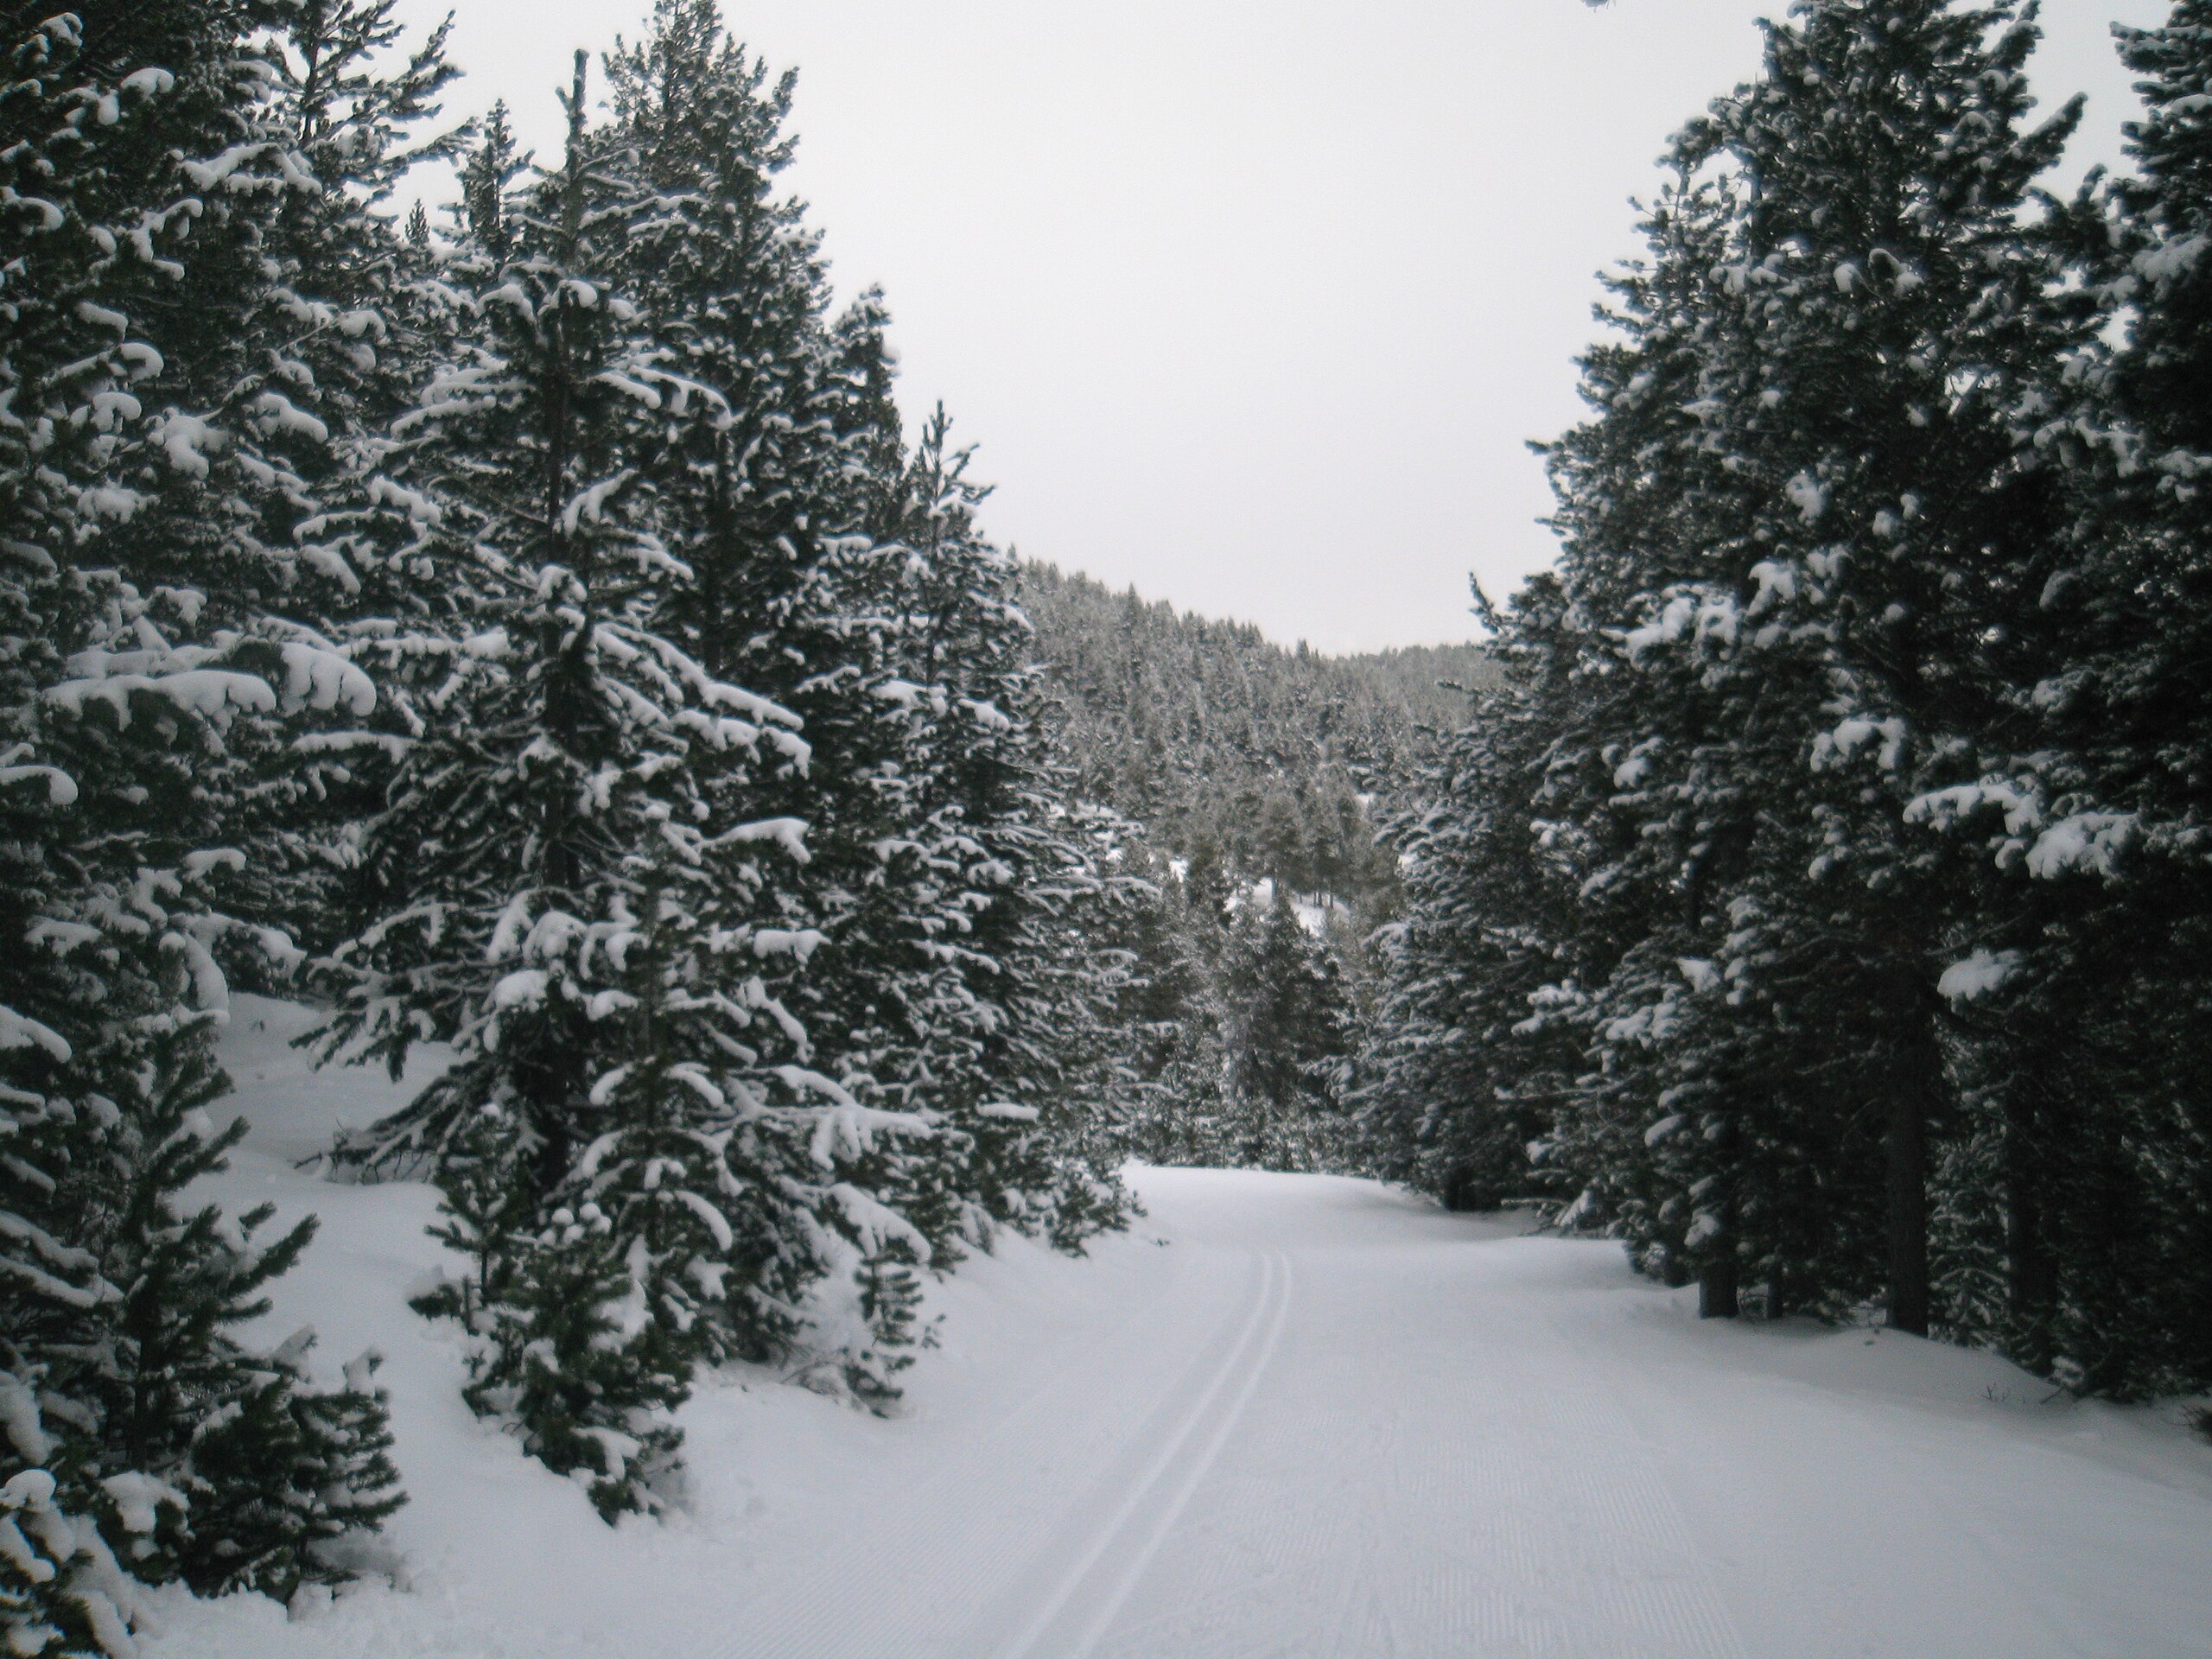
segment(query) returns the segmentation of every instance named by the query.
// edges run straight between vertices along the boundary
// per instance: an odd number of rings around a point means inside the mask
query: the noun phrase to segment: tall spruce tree
[[[912,989],[929,965],[909,958],[897,923],[912,876],[892,853],[922,809],[895,650],[899,551],[881,543],[904,467],[880,303],[868,296],[834,327],[826,321],[827,275],[801,202],[775,194],[795,144],[786,129],[793,85],[728,35],[710,0],[663,0],[642,38],[610,59],[618,135],[634,149],[654,203],[631,246],[631,269],[684,372],[721,397],[728,417],[671,444],[655,476],[671,538],[699,575],[696,600],[670,613],[670,625],[713,671],[772,690],[837,764],[742,779],[729,810],[804,819],[810,859],[779,895],[780,932],[827,949],[817,972],[790,958],[761,968],[806,1027],[814,1070],[848,1102],[895,1110],[930,1143],[872,1153],[852,1166],[817,1214],[822,1274],[805,1323],[783,1332],[784,1343],[842,1352],[833,1373],[872,1406],[888,1405],[918,1292],[914,1269],[956,1259],[950,1237],[921,1214],[902,1173],[909,1152],[936,1169],[957,1167],[964,1143],[943,1119],[935,1078],[897,1067],[899,1033],[927,1027],[934,1013]]]
[[[650,316],[618,286],[628,241],[649,207],[626,149],[588,129],[580,54],[563,166],[506,194],[472,194],[474,236],[447,270],[473,289],[458,358],[431,379],[416,423],[438,435],[415,456],[410,481],[439,501],[448,564],[468,584],[474,633],[457,652],[426,659],[445,716],[410,749],[362,847],[364,930],[334,958],[346,981],[331,1046],[397,1062],[422,1035],[451,1038],[463,1058],[412,1104],[340,1155],[383,1168],[421,1161],[448,1185],[450,1236],[474,1257],[474,1275],[429,1304],[464,1318],[480,1338],[471,1401],[517,1417],[531,1448],[557,1470],[582,1471],[602,1512],[649,1505],[677,1440],[666,1419],[699,1358],[770,1345],[810,1266],[780,1185],[805,1160],[814,1114],[770,1109],[780,1060],[804,1097],[804,1033],[745,961],[804,950],[804,938],[757,930],[781,867],[804,857],[803,823],[787,818],[730,823],[731,775],[806,765],[795,715],[717,679],[662,630],[698,581],[667,543],[651,468],[690,426],[728,418],[715,393],[673,370]],[[495,183],[512,168],[494,132],[471,174]]]
[[[1547,1191],[1554,1103],[1576,1073],[1579,1044],[1555,1025],[1541,1038],[1526,1030],[1531,995],[1563,976],[1563,953],[1577,933],[1570,832],[1539,822],[1537,799],[1573,695],[1565,673],[1575,652],[1561,634],[1563,605],[1557,582],[1539,579],[1516,597],[1508,616],[1489,618],[1503,647],[1505,683],[1470,700],[1468,722],[1440,741],[1437,753],[1403,786],[1410,800],[1383,824],[1385,842],[1398,854],[1407,894],[1404,917],[1382,931],[1381,985],[1346,1102],[1355,1117],[1362,1161],[1379,1174],[1433,1193],[1453,1209],[1492,1209],[1502,1198]]]
[[[2069,209],[2055,204],[2043,235],[2065,278],[2049,300],[2076,332],[2013,410],[2024,455],[2062,482],[2063,518],[2026,567],[1985,671],[2010,713],[1979,747],[1980,777],[1929,794],[1912,810],[1987,855],[1977,874],[1977,921],[1951,982],[1967,1126],[1941,1215],[1949,1317],[1960,1329],[2076,1388],[2126,1395],[2200,1386],[2212,1366],[2202,1334],[2211,1290],[2203,1270],[2212,1128],[2202,1084],[2205,732],[2202,471],[2209,437],[2203,396],[2206,124],[2197,103],[2212,68],[2201,7],[2178,5],[2166,29],[2119,31],[2123,58],[2141,78],[2147,118],[2126,130],[2134,174],[2091,181]]]
[[[1848,938],[1820,968],[1821,1017],[1866,1041],[1853,1090],[1886,1104],[1884,1290],[1893,1324],[1924,1333],[1931,1317],[1927,1247],[1929,1142],[1948,1103],[1939,979],[1961,933],[1941,855],[1904,827],[1910,801],[1975,772],[1964,751],[2004,717],[1975,665],[2002,642],[2037,545],[2055,524],[2050,471],[2022,465],[2011,410],[2069,338],[2040,297],[2047,265],[2020,222],[2033,181],[2056,162],[2079,117],[2079,101],[2031,130],[2024,65],[2037,39],[2032,9],[1915,4],[1808,7],[1798,28],[1770,33],[1768,73],[1751,92],[1715,108],[1712,137],[1758,184],[1745,220],[1744,269],[1763,264],[1776,278],[1745,323],[1764,386],[1782,393],[1770,411],[1753,404],[1737,451],[1761,467],[1770,493],[1753,533],[1788,587],[1760,629],[1817,626],[1826,700],[1805,711],[1814,788],[1807,804],[1821,840],[1796,933]]]
[[[1781,630],[1764,636],[1763,682],[1732,674],[1714,656],[1733,644],[1738,600],[1728,570],[1756,560],[1759,485],[1718,426],[1731,401],[1764,386],[1730,325],[1731,290],[1755,285],[1729,267],[1745,194],[1690,132],[1670,158],[1672,178],[1646,220],[1652,256],[1613,280],[1620,338],[1585,359],[1585,396],[1601,413],[1550,449],[1567,585],[1552,637],[1540,607],[1513,636],[1520,651],[1563,655],[1539,719],[1551,734],[1529,796],[1529,827],[1574,894],[1554,944],[1560,972],[1535,994],[1524,1033],[1545,1046],[1578,1032],[1590,1058],[1547,1145],[1552,1166],[1581,1186],[1575,1217],[1621,1235],[1641,1267],[1675,1283],[1696,1276],[1707,1312],[1731,1315],[1747,1269],[1776,1304],[1834,1278],[1834,1206],[1813,1202],[1838,1148],[1784,1132],[1760,1191],[1738,1168],[1758,1139],[1742,1117],[1779,1079],[1807,1077],[1802,1027],[1749,987],[1728,984],[1715,964],[1749,953],[1762,912],[1746,891],[1762,869],[1802,868],[1786,806],[1768,810],[1802,773],[1803,738],[1761,683],[1806,684],[1813,676]],[[1726,1028],[1684,1020],[1698,1000],[1736,1008],[1732,1050],[1703,1052]],[[1823,1112],[1803,1093],[1773,1103],[1808,1128]],[[1751,612],[1771,603],[1761,576]]]
[[[343,1575],[316,1546],[392,1507],[381,1403],[359,1370],[334,1395],[310,1384],[302,1343],[257,1355],[234,1335],[313,1233],[305,1222],[272,1243],[252,1237],[267,1217],[185,1207],[184,1188],[220,1166],[244,1127],[219,1128],[207,1109],[228,1087],[212,1056],[227,995],[219,957],[238,943],[283,960],[291,946],[257,922],[235,838],[256,760],[283,744],[283,717],[299,709],[365,711],[375,694],[359,671],[273,607],[308,566],[290,550],[328,432],[286,395],[271,345],[286,303],[264,251],[288,204],[315,188],[272,99],[262,10],[245,5],[134,5],[55,16],[12,40],[5,123],[8,218],[23,248],[0,279],[0,549],[4,549],[8,967],[0,972],[10,1157],[0,1179],[12,1272],[2,1291],[10,1433],[3,1459],[11,1536],[37,1541],[12,1563],[4,1617],[11,1645],[30,1651],[57,1639],[115,1654],[127,1649],[133,1575],[286,1592],[303,1579]]]

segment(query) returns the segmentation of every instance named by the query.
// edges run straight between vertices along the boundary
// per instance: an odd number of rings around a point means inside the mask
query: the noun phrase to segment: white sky
[[[1650,189],[1665,136],[1757,67],[1756,0],[724,0],[731,27],[774,65],[800,69],[791,188],[811,201],[842,294],[877,281],[892,302],[910,413],[943,397],[997,489],[986,525],[1023,553],[1332,652],[1471,638],[1465,580],[1472,569],[1497,598],[1552,557],[1547,486],[1523,440],[1554,435],[1580,416],[1571,358],[1592,339],[1596,270],[1637,250],[1628,197]],[[634,32],[651,0],[401,0],[401,14],[426,23],[455,9],[456,113],[508,99],[524,138],[552,156],[570,52]],[[2048,109],[2078,90],[2092,98],[2073,165],[2118,157],[2118,126],[2135,108],[2105,29],[2163,20],[2164,0],[2049,0],[2035,83]]]

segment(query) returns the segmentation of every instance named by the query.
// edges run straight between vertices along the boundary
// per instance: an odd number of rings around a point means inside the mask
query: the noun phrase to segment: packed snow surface
[[[367,1122],[403,1096],[378,1072],[311,1073],[287,1046],[300,1010],[238,996],[227,1057],[255,1132],[217,1196],[324,1217],[305,1265],[276,1287],[270,1340],[311,1322],[327,1368],[380,1348],[410,1503],[386,1535],[397,1577],[292,1612],[255,1597],[200,1604],[171,1591],[148,1659],[1223,1659],[1232,1655],[1669,1659],[1676,1656],[2178,1659],[2212,1653],[2212,1452],[2162,1414],[2072,1402],[1994,1358],[1869,1330],[1698,1323],[1688,1297],[1634,1278],[1614,1245],[1520,1236],[1510,1223],[1454,1217],[1370,1183],[1330,1178],[1138,1169],[1147,1217],[1078,1262],[1014,1239],[932,1291],[942,1342],[910,1371],[906,1414],[885,1421],[760,1373],[712,1378],[683,1411],[691,1491],[675,1520],[601,1525],[579,1488],[548,1472],[461,1403],[458,1341],[404,1305],[439,1258],[425,1187],[331,1185],[293,1167],[342,1123]]]

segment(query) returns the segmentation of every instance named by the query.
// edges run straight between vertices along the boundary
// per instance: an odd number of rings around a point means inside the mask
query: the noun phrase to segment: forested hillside
[[[1402,902],[1397,855],[1377,842],[1382,815],[1404,794],[1440,734],[1465,722],[1471,687],[1494,684],[1498,672],[1484,650],[1469,645],[1336,658],[1269,641],[1249,625],[1201,618],[1046,565],[1027,565],[1020,590],[1051,698],[1048,718],[1077,793],[1141,827],[1118,846],[1124,870],[1144,877],[1154,895],[1122,944],[1133,957],[1122,1016],[1134,1035],[1132,1110],[1119,1129],[1128,1149],[1153,1161],[1297,1170],[1360,1167],[1364,1158],[1338,1098],[1373,1003],[1373,938]]]
[[[1269,641],[1250,625],[1205,619],[1035,563],[1023,568],[1021,594],[1054,697],[1064,757],[1075,770],[1079,792],[1144,823],[1154,842],[1185,859],[1222,862],[1236,877],[1277,879],[1294,891],[1351,900],[1377,897],[1395,886],[1395,861],[1378,854],[1361,798],[1389,793],[1409,772],[1431,734],[1464,723],[1469,699],[1447,684],[1489,685],[1497,671],[1478,645],[1415,648],[1336,658]]]

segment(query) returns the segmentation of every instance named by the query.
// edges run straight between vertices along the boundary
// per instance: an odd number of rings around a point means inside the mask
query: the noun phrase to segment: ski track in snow
[[[272,1338],[309,1319],[326,1330],[326,1369],[371,1340],[385,1349],[409,1506],[389,1529],[407,1588],[365,1587],[295,1618],[257,1597],[206,1604],[166,1591],[145,1659],[2208,1659],[2212,1639],[2212,1451],[2154,1412],[2050,1400],[2049,1389],[1992,1357],[1869,1331],[1700,1324],[1685,1294],[1634,1279],[1614,1246],[1532,1236],[1500,1221],[1452,1216],[1363,1181],[1216,1172],[1135,1170],[1150,1217],[1073,1262],[1015,1239],[931,1289],[944,1342],[909,1371],[906,1413],[887,1422],[754,1374],[705,1380],[684,1413],[691,1495],[668,1522],[600,1525],[582,1494],[461,1407],[455,1334],[407,1313],[404,1299],[440,1252],[420,1231],[433,1206],[421,1187],[334,1188],[293,1167],[340,1121],[365,1122],[396,1098],[380,1077],[308,1074],[281,1040],[298,1015],[244,996],[229,1063],[257,1129],[212,1197],[324,1214],[326,1228],[299,1270],[273,1287]]]
[[[812,1659],[915,1651],[929,1630],[958,1619],[995,1588],[1008,1552],[1045,1516],[1033,1512],[1033,1497],[1095,1477],[1101,1454],[1136,1437],[1161,1354],[1212,1337],[1217,1320],[1226,1317],[1203,1292],[1160,1304],[1181,1287],[1181,1262],[1169,1259],[1161,1281],[1115,1313],[1095,1332],[1042,1367],[1042,1377],[1016,1376],[1017,1400],[920,1478],[886,1516],[866,1510],[850,1517],[851,1571],[904,1592],[859,1606],[823,1597],[818,1583],[804,1577],[767,1594],[747,1611],[748,1632],[708,1650],[726,1659]],[[1135,1375],[1116,1375],[1115,1363],[1141,1348],[1152,1359]],[[1105,1404],[1120,1417],[1097,1420],[1102,1379],[1114,1377]]]
[[[1314,1267],[1331,1281],[1291,1350],[1298,1363],[1203,1488],[1191,1522],[1096,1654],[1099,1659],[1183,1653],[1637,1655],[1641,1659],[1741,1659],[1745,1649],[1688,1539],[1670,1496],[1608,1397],[1537,1309],[1452,1300],[1420,1254],[1357,1249],[1330,1252]],[[1239,1635],[1270,1626],[1298,1634],[1274,1645],[1249,1645]]]
[[[1287,1254],[1274,1249],[1259,1257],[1261,1281],[1243,1329],[1217,1365],[1197,1367],[1071,1517],[1075,1538],[1047,1547],[1031,1574],[1050,1586],[1042,1595],[1020,1583],[1012,1603],[1020,1631],[1010,1643],[997,1638],[988,1624],[971,1634],[965,1650],[1017,1659],[1084,1658],[1120,1610],[1236,1427],[1281,1338],[1291,1298],[1291,1270]],[[1091,1518],[1091,1510],[1105,1510],[1103,1523]]]

